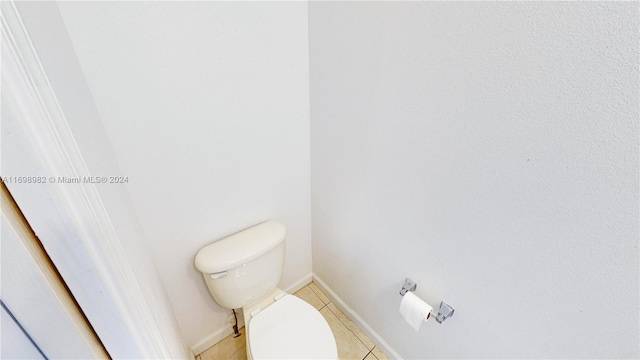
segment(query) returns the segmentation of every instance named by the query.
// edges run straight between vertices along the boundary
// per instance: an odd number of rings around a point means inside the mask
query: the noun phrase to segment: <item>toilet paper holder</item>
[[[432,311],[427,315],[427,319],[434,317],[437,322],[441,323],[449,317],[453,316],[455,309],[450,305],[442,301],[439,307],[437,315]],[[409,291],[415,291],[417,287],[417,284],[407,277],[403,286],[399,293],[403,296]]]

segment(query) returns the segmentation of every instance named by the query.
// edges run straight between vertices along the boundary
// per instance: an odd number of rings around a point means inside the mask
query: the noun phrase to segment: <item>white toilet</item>
[[[337,349],[334,336],[329,326],[321,314],[310,304],[277,288],[282,275],[284,262],[286,229],[283,224],[273,221],[267,221],[206,246],[197,253],[194,265],[202,272],[211,294],[218,304],[229,309],[243,308],[246,332],[247,359],[337,359]]]

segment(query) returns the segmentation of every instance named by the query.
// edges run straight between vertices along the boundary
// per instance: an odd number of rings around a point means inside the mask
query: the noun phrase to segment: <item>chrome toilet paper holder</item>
[[[437,315],[432,310],[426,318],[434,317],[436,321],[440,324],[448,318],[452,317],[454,313],[455,309],[450,305],[442,301],[439,307]],[[402,297],[409,291],[414,292],[418,285],[409,278],[406,278],[403,286],[399,293]]]
[[[403,296],[405,295],[407,291],[415,291],[417,287],[417,284],[410,279],[406,277],[405,282],[400,291],[400,295]]]

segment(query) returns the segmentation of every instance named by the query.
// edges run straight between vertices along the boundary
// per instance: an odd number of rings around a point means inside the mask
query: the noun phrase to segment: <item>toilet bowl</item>
[[[312,306],[304,301],[277,288],[283,272],[286,229],[283,224],[273,221],[268,221],[203,247],[197,254],[195,260],[196,267],[203,275],[210,292],[216,302],[223,307],[230,309],[242,308],[245,320],[247,359],[337,359],[337,349],[334,336],[324,317]]]
[[[266,297],[266,299],[273,299],[269,305],[263,300],[242,309],[245,315],[246,344],[248,359],[337,359],[337,351],[334,336],[329,326],[321,314],[312,306],[300,298],[288,294],[278,289]]]

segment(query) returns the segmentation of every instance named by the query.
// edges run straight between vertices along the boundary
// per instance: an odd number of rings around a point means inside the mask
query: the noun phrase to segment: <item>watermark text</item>
[[[3,183],[26,184],[125,184],[129,182],[129,176],[77,176],[73,177],[69,176],[1,176],[0,179]]]

